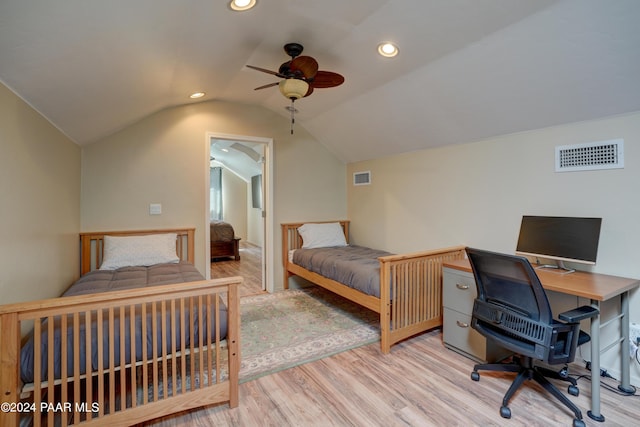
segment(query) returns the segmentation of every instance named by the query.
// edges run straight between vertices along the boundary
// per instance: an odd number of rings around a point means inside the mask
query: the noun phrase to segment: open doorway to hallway
[[[240,291],[241,296],[265,292],[268,284],[267,269],[268,250],[271,233],[267,226],[267,207],[269,203],[270,193],[268,160],[270,145],[265,139],[211,134],[209,141],[210,162],[209,199],[209,210],[208,215],[210,222],[209,244],[211,259],[211,278],[239,275],[245,279]]]

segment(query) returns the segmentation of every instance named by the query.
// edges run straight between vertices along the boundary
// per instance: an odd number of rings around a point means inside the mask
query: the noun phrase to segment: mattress
[[[392,255],[388,252],[355,245],[319,248],[309,249],[296,249],[293,254],[293,263],[311,271],[372,296],[380,297],[380,272],[379,257]]]
[[[115,270],[95,270],[82,277],[65,292],[62,297],[147,287],[160,285],[205,280],[192,264],[182,262],[173,264],[160,264],[147,267],[126,267]],[[157,353],[161,355],[164,347],[169,354],[173,347],[180,348],[182,344],[180,337],[180,322],[176,326],[176,342],[174,343],[169,335],[163,340],[161,334],[162,317],[159,311],[154,312],[148,303],[146,314],[147,330],[146,337],[142,336],[142,311],[138,307],[134,316],[136,360],[142,360],[143,342],[147,347],[147,354],[153,354],[153,331],[151,326],[154,315],[157,322]],[[210,326],[212,337],[216,328],[214,316],[204,312],[203,308],[196,308],[192,318],[186,308],[184,316],[192,322],[185,322],[185,346],[189,346],[192,333],[194,337],[194,342],[199,342],[200,332],[204,338],[209,335],[206,327]],[[122,320],[116,311],[114,318],[114,365],[120,365],[120,322],[124,322],[125,363],[131,363],[130,336],[131,315],[127,313]],[[24,383],[31,383],[34,379],[34,338],[32,332],[21,351],[20,369],[21,379]],[[54,377],[58,380],[61,376],[61,321],[58,316],[54,322]],[[86,346],[85,319],[81,315],[79,333],[79,346],[80,374],[86,374]],[[95,312],[91,321],[91,362],[92,370],[98,370],[98,348],[97,337],[98,325]],[[42,324],[42,330],[40,346],[42,355],[41,378],[46,378],[48,374],[47,346],[48,342],[48,327],[46,319]],[[109,366],[109,348],[108,317],[103,315],[102,329],[103,333],[103,366]],[[67,372],[73,372],[74,330],[69,327],[66,332],[67,338]],[[221,340],[227,333],[227,308],[221,300],[220,325]],[[199,319],[203,315],[203,331],[199,330]],[[170,316],[166,315],[165,321],[169,332]],[[176,310],[177,318],[181,315],[180,310]],[[71,314],[67,322],[71,325]],[[206,317],[211,317],[207,323]]]

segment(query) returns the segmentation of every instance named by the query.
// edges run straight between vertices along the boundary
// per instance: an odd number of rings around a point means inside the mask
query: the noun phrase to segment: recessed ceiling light
[[[378,53],[383,56],[388,58],[395,57],[398,53],[399,51],[396,45],[390,42],[385,42],[378,45]]]
[[[232,0],[230,3],[230,8],[235,11],[244,11],[248,10],[252,8],[256,5],[256,0]]]
[[[196,93],[192,93],[190,96],[191,99],[197,99],[202,97],[206,94],[203,92],[194,92]]]

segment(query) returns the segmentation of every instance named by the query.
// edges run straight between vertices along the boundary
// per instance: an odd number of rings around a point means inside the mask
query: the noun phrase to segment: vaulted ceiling
[[[341,73],[347,81],[337,88],[316,90],[311,96],[297,101],[296,126],[304,126],[315,138],[346,163],[436,146],[473,141],[498,135],[640,111],[640,1],[631,0],[259,0],[255,9],[234,13],[226,0],[1,0],[0,5],[0,80],[79,145],[93,142],[161,109],[192,102],[187,96],[194,91],[206,91],[205,100],[221,100],[260,105],[288,117],[285,107],[289,104],[276,87],[257,91],[252,89],[278,80],[274,77],[245,67],[249,64],[275,70],[288,59],[282,47],[287,41],[304,44],[304,54],[317,58],[321,69]],[[377,55],[377,44],[390,40],[399,46],[400,54],[391,60]]]

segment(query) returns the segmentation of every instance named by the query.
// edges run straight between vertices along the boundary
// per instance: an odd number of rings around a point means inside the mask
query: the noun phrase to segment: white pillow
[[[103,260],[100,270],[112,270],[129,266],[148,266],[163,263],[178,263],[179,259],[176,252],[176,243],[177,235],[175,233],[159,234],[140,236],[104,236],[104,247]]]
[[[310,224],[305,224],[298,228],[298,231],[303,240],[303,244],[302,248],[306,249],[326,247],[343,246],[347,246],[347,244],[342,226],[338,223],[308,223]]]

